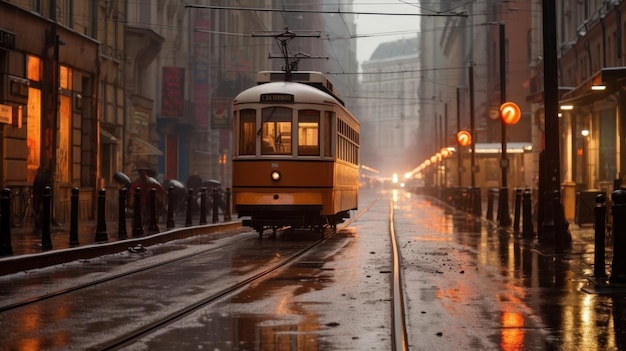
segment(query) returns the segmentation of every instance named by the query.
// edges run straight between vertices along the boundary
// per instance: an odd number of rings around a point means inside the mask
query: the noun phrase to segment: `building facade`
[[[420,163],[444,147],[454,147],[456,154],[445,162],[445,184],[459,186],[499,187],[502,182],[500,162],[501,154],[502,128],[499,116],[499,107],[503,98],[519,105],[522,111],[522,119],[515,125],[505,127],[506,143],[522,147],[522,152],[530,153],[532,117],[530,103],[525,100],[529,90],[531,19],[530,2],[506,2],[489,0],[479,2],[443,1],[425,6],[438,14],[425,13],[421,20],[422,42],[420,94],[422,98],[420,109]],[[533,178],[535,174],[531,155],[511,157],[511,163],[505,170],[509,188],[516,187],[533,186]],[[461,130],[471,132],[474,145],[475,158],[473,168],[471,160],[471,146],[461,147],[456,143],[456,133]],[[504,53],[504,87],[501,83],[500,51]],[[501,38],[500,29],[504,30]]]
[[[388,176],[394,173],[402,173],[408,171],[407,165],[416,163],[415,155],[409,150],[415,150],[417,146],[418,128],[420,124],[418,105],[419,63],[418,36],[380,44],[374,51],[368,61],[362,63],[361,95],[367,97],[361,118],[361,127],[362,139],[368,141],[362,145],[362,162]]]
[[[595,192],[601,190],[611,194],[615,186],[623,183],[626,154],[624,147],[625,134],[623,114],[625,110],[624,84],[626,80],[624,52],[626,41],[623,34],[626,29],[626,20],[623,15],[626,5],[623,1],[596,1],[579,2],[557,2],[556,7],[556,22],[558,47],[560,107],[559,121],[561,182],[563,186],[563,202],[566,218],[570,220],[576,220],[576,209],[579,205],[575,192]],[[543,125],[546,117],[543,108],[543,78],[542,61],[539,59],[533,76],[529,98],[532,102],[538,143],[542,142],[544,135]],[[541,4],[536,4],[534,10],[536,27],[541,28]],[[542,56],[542,48],[537,45],[532,56],[538,57]],[[541,31],[538,31],[536,43],[541,44]]]
[[[45,178],[45,183],[52,188],[54,212],[58,222],[68,218],[70,192],[73,187],[79,187],[83,198],[89,203],[94,198],[99,175],[99,163],[98,82],[100,66],[100,42],[90,36],[95,26],[91,12],[92,8],[86,3],[68,8],[66,3],[49,2],[31,7],[30,1],[0,1],[0,74],[2,81],[0,91],[0,107],[2,111],[0,162],[0,180],[3,186],[15,189],[31,185],[38,174]]]
[[[58,222],[64,222],[69,216],[69,199],[71,188],[80,187],[81,211],[94,216],[97,191],[103,187],[113,191],[107,196],[114,201],[117,188],[115,173],[121,171],[133,178],[138,167],[152,168],[159,180],[177,179],[184,182],[195,170],[204,180],[214,179],[228,187],[230,182],[231,100],[242,90],[255,85],[256,71],[280,69],[280,60],[270,60],[267,53],[280,51],[272,37],[254,36],[260,32],[282,31],[287,27],[299,30],[331,31],[336,22],[322,13],[324,1],[302,7],[301,3],[286,4],[275,0],[239,1],[199,1],[190,6],[176,0],[140,1],[53,1],[1,0],[0,7],[0,130],[2,134],[0,180],[5,187],[31,186],[38,172],[45,171],[50,174],[54,197],[54,211]],[[307,38],[293,43],[289,51],[324,56],[331,50],[342,55],[334,65],[356,70],[355,43],[341,48],[327,46],[328,40]],[[331,70],[324,60],[304,60],[300,69]],[[291,9],[316,10],[302,13],[292,12],[252,11],[245,8],[278,8],[284,5]],[[340,80],[350,87],[350,78]],[[355,26],[349,17],[348,26]]]

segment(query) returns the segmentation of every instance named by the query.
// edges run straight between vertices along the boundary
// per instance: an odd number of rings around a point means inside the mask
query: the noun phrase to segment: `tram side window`
[[[251,109],[245,110],[240,110],[240,120],[239,143],[239,155],[256,155],[256,145],[255,141],[256,131],[256,111]]]
[[[307,156],[320,156],[319,141],[319,130],[320,112],[315,110],[301,110],[298,114],[298,155]]]
[[[323,138],[324,146],[324,157],[332,157],[332,137],[331,139],[332,131],[332,121],[335,114],[327,110],[325,113],[324,134]]]
[[[292,153],[291,131],[292,109],[281,107],[270,107],[262,109],[262,128],[261,153],[265,155],[280,154],[286,155]]]
[[[354,164],[358,164],[359,159],[358,154],[358,141],[359,137],[357,132],[351,127],[341,119],[337,119],[337,127],[338,131],[337,136],[337,158]]]

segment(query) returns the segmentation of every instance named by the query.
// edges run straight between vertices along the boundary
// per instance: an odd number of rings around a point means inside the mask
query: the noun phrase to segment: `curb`
[[[241,227],[241,220],[232,222],[189,227],[177,228],[143,237],[137,238],[131,238],[120,241],[91,244],[73,248],[55,250],[39,253],[0,258],[0,276],[56,265],[82,259],[88,259],[100,256],[118,253],[127,250],[129,246],[135,246],[139,244],[143,246],[150,246],[174,240],[186,238],[215,232],[219,230],[232,229]]]

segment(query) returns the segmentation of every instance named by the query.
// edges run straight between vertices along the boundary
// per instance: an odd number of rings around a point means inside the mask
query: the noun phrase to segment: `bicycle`
[[[11,219],[11,223],[13,227],[20,227],[28,220],[34,218],[35,214],[32,204],[32,190],[30,186],[20,186],[11,188],[11,210],[12,214]]]

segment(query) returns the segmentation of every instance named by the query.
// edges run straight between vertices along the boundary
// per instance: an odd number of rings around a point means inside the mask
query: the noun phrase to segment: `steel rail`
[[[96,346],[95,349],[102,350],[116,350],[128,346],[137,341],[199,310],[224,297],[232,294],[250,285],[259,281],[263,278],[293,263],[323,243],[329,238],[333,236],[339,231],[347,227],[371,208],[379,199],[377,198],[366,208],[360,211],[353,217],[343,223],[333,231],[314,242],[310,245],[282,261],[264,270],[205,297],[164,317],[129,332],[108,342]]]
[[[408,350],[408,343],[404,303],[404,295],[402,289],[401,257],[399,248],[397,244],[394,222],[394,201],[392,197],[390,201],[389,226],[389,230],[391,242],[391,249],[393,258],[392,277],[391,291],[392,297],[392,350]]]
[[[48,292],[43,295],[33,297],[7,305],[0,306],[0,313],[43,301],[55,297],[71,293],[105,283],[130,276],[139,273],[144,272],[182,261],[186,259],[193,258],[211,251],[219,250],[229,246],[233,246],[242,242],[250,240],[258,240],[255,232],[242,233],[243,238],[236,239],[220,245],[197,251],[174,258],[162,261],[139,268],[108,276],[85,283],[58,290],[52,292]]]

